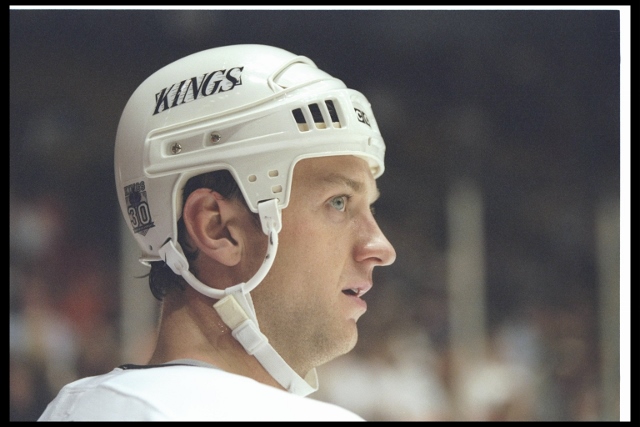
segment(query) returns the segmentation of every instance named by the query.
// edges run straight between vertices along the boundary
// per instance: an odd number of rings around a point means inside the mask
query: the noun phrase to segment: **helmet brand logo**
[[[153,114],[154,115],[169,109],[195,100],[199,97],[206,97],[218,93],[229,91],[242,84],[241,78],[242,72],[244,67],[235,67],[233,68],[220,70],[183,80],[168,87],[163,89],[155,95],[155,108]]]
[[[356,108],[354,108],[358,121],[359,121],[371,127],[369,120],[366,114],[362,111]]]
[[[149,229],[155,226],[150,213],[149,205],[147,201],[147,194],[145,188],[145,182],[141,181],[124,187],[125,198],[127,205],[127,209],[131,225],[134,233],[138,233],[142,235],[146,235]]]

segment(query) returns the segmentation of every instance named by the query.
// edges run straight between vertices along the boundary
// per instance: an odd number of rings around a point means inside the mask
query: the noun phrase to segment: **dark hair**
[[[183,206],[190,194],[197,189],[201,188],[205,188],[219,192],[225,199],[241,201],[248,210],[249,209],[238,185],[231,174],[228,170],[219,170],[192,177],[188,180],[183,190],[182,198],[183,202]],[[167,264],[163,261],[155,261],[150,263],[151,267],[149,274],[149,283],[150,289],[155,298],[161,301],[170,290],[175,288],[183,290],[185,287],[185,280],[180,276],[175,274]],[[190,248],[185,241],[186,232],[184,222],[181,216],[178,222],[178,241],[182,247],[185,255],[187,259],[190,263],[197,258],[198,253],[197,249]],[[259,217],[254,213],[256,222],[259,227]]]

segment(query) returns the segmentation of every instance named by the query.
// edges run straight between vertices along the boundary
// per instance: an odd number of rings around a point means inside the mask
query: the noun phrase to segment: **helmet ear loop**
[[[175,274],[181,275],[191,286],[201,293],[215,299],[220,299],[233,293],[246,295],[260,284],[270,270],[276,255],[278,246],[278,234],[282,227],[281,210],[278,205],[278,199],[274,198],[258,204],[258,211],[263,231],[268,237],[267,251],[262,265],[250,280],[221,290],[209,287],[200,282],[190,271],[188,262],[179,243],[169,238],[159,250],[160,255]],[[253,313],[252,306],[248,313]]]
[[[278,234],[282,227],[281,209],[278,205],[278,199],[274,198],[263,202],[258,203],[258,212],[263,231],[268,237],[268,242],[267,249],[263,263],[256,273],[244,286],[244,292],[249,292],[259,285],[266,276],[270,269],[274,261],[278,247]]]

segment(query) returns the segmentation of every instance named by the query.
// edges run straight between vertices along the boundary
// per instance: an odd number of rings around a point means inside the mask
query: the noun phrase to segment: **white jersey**
[[[133,366],[119,367],[106,374],[80,379],[65,386],[42,414],[38,421],[364,421],[361,417],[339,406],[300,396],[258,382],[250,378],[230,373],[196,361],[176,361],[168,364],[150,366]]]

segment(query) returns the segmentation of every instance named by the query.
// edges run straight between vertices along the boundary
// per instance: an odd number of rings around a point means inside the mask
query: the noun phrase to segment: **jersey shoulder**
[[[296,395],[265,385],[246,377],[211,368],[191,366],[166,366],[147,369],[115,369],[109,373],[76,381],[65,386],[40,417],[40,421],[80,421],[84,420],[103,421],[239,421],[363,421],[361,417],[339,406]]]

